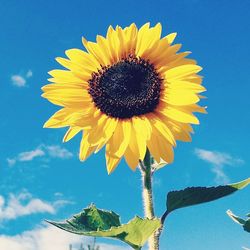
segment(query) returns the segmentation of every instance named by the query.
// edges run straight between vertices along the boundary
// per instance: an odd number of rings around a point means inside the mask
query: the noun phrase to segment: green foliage
[[[208,202],[224,197],[233,193],[245,187],[250,184],[250,178],[249,178],[245,180],[237,183],[212,187],[190,187],[183,190],[169,192],[167,196],[167,214],[177,209],[185,207],[203,203]]]
[[[248,213],[247,218],[246,220],[245,220],[235,215],[229,210],[228,209],[227,213],[232,220],[239,224],[243,226],[243,228],[246,232],[250,233],[250,217]]]
[[[56,222],[48,221],[49,223],[62,229],[69,232],[73,233],[87,236],[100,237],[108,237],[120,240],[128,244],[133,248],[139,250],[145,243],[148,239],[156,230],[160,228],[161,224],[160,219],[143,219],[137,216],[130,221],[126,224],[121,224],[120,221],[119,215],[111,211],[107,211],[96,208],[94,205],[90,205],[89,207],[84,209],[81,213],[75,215],[70,219],[63,222]]]

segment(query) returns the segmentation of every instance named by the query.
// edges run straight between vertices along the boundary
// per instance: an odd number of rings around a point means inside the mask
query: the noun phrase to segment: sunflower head
[[[43,125],[50,128],[69,127],[63,141],[68,141],[78,133],[83,132],[80,147],[80,159],[85,160],[90,154],[98,152],[106,144],[106,162],[108,173],[113,171],[123,156],[131,168],[135,169],[139,161],[144,159],[147,147],[157,162],[162,159],[168,163],[173,161],[173,148],[176,144],[176,140],[191,141],[190,133],[194,132],[190,124],[199,124],[198,118],[192,113],[197,112],[206,113],[205,109],[197,104],[202,96],[199,95],[206,89],[201,85],[202,79],[197,73],[202,69],[194,60],[186,58],[189,52],[178,52],[181,46],[180,44],[171,45],[175,38],[176,32],[161,38],[161,27],[159,23],[151,28],[148,22],[139,29],[133,24],[123,29],[119,25],[115,29],[110,26],[105,37],[97,35],[96,42],[90,42],[83,38],[83,44],[86,50],[72,49],[66,51],[67,59],[61,58],[55,59],[67,70],[53,70],[48,73],[53,77],[49,79],[51,83],[43,87],[43,96],[53,103],[62,107]]]
[[[89,92],[96,106],[104,113],[111,117],[123,119],[130,118],[134,116],[139,116],[154,111],[159,102],[161,83],[161,78],[154,68],[153,65],[141,58],[138,58],[133,55],[130,55],[126,58],[122,59],[115,64],[109,67],[103,67],[103,69],[97,73],[94,73],[92,77],[89,81]]]

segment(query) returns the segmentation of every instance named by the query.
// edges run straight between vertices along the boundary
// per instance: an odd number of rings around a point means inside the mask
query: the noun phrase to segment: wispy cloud
[[[212,166],[211,170],[215,175],[215,182],[219,184],[229,182],[229,178],[226,174],[224,170],[225,165],[230,166],[242,164],[245,162],[242,159],[236,158],[227,153],[220,152],[216,151],[212,151],[203,149],[196,148],[194,152],[197,156],[199,158],[211,164]]]
[[[196,155],[201,159],[213,164],[218,165],[228,165],[241,164],[245,162],[243,160],[239,158],[235,158],[230,155],[231,154],[215,151],[211,151],[197,148],[195,151]]]
[[[153,182],[154,186],[159,187],[163,186],[162,185],[162,179],[158,177],[155,176],[153,179]]]
[[[24,152],[19,153],[17,159],[18,157],[18,161],[32,161],[34,158],[44,156],[45,154],[45,153],[42,149],[38,148],[35,149],[30,151]]]
[[[49,155],[54,158],[68,159],[72,157],[74,155],[71,152],[66,149],[61,147],[62,146],[56,145],[53,145],[49,146],[44,146],[46,150],[47,150]]]
[[[6,160],[8,164],[9,167],[13,166],[18,162],[25,162],[34,160],[36,158],[47,157],[64,159],[68,159],[72,157],[73,157],[73,153],[72,153],[68,150],[58,145],[46,145],[42,144],[36,147],[36,148],[29,151],[25,151],[18,154],[17,155],[17,156],[11,158],[7,158]]]
[[[17,195],[11,193],[8,198],[7,200],[2,196],[0,196],[0,222],[6,221],[13,220],[19,217],[40,213],[46,213],[55,214],[58,208],[65,205],[70,203],[70,201],[64,200],[57,200],[53,202],[50,202],[42,200],[38,198],[33,198],[33,197],[29,192],[25,191],[24,191]]]
[[[115,245],[107,244],[96,244],[99,245],[101,250],[131,250],[131,248],[129,247],[123,247]]]
[[[27,73],[23,74],[15,74],[11,76],[11,81],[14,86],[19,87],[23,87],[27,86],[27,80],[33,76],[33,72],[30,70],[28,70]]]
[[[24,87],[26,84],[26,80],[23,76],[19,75],[12,75],[11,78],[12,84],[18,87]]]
[[[6,160],[9,167],[10,165],[10,167],[15,165],[16,161],[16,159],[12,158],[7,158]]]
[[[78,250],[82,242],[84,247],[92,241],[88,238],[66,232],[55,227],[51,226],[43,226],[36,227],[34,230],[26,231],[20,234],[12,236],[4,235],[0,235],[0,241],[1,249],[30,250],[69,250],[69,244],[72,244],[74,250]],[[115,245],[107,244],[102,244],[97,243],[100,247],[101,250],[129,250],[129,247],[123,247]]]
[[[29,71],[26,73],[26,78],[29,78],[33,76],[33,72],[31,70],[27,70]]]

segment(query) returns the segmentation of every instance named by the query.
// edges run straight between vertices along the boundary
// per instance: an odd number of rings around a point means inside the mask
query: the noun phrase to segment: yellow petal
[[[117,157],[122,157],[128,146],[130,140],[131,132],[131,122],[128,120],[120,120],[117,125],[115,130],[112,136],[107,144],[108,149],[110,152],[110,154],[114,155]]]
[[[73,109],[66,108],[62,108],[50,117],[46,122],[43,127],[46,128],[58,128],[62,127],[69,126],[69,122],[68,121],[74,114],[75,110]]]
[[[142,56],[143,53],[148,49],[153,46],[154,46],[155,43],[160,40],[162,27],[160,23],[159,22],[156,26],[150,29],[149,30],[149,26],[145,25],[139,30],[138,37],[138,42],[136,48],[136,55],[138,56]]]
[[[146,124],[141,118],[134,116],[132,119],[134,131],[135,131],[135,135],[131,135],[136,137],[136,139],[139,151],[139,157],[142,161],[144,159],[146,152],[146,140],[148,140],[150,136],[150,134],[148,134],[148,128],[144,125]]]
[[[103,53],[107,59],[108,62],[112,64],[113,60],[112,52],[109,46],[109,44],[108,40],[101,36],[97,35],[97,39],[96,37],[97,42],[100,47],[100,48],[103,52]]]
[[[87,83],[85,86],[84,82],[82,83],[67,83],[63,84],[59,83],[48,84],[42,87],[43,92],[46,92],[54,90],[58,90],[73,89],[79,89],[77,90],[81,91],[81,89],[86,89],[87,87]]]
[[[165,137],[163,137],[160,135],[158,130],[154,127],[152,127],[152,135],[150,139],[147,143],[147,145],[151,154],[152,154],[154,158],[158,163],[162,159],[168,163],[171,163],[173,160],[174,155],[173,152],[173,147]]]
[[[159,147],[161,158],[165,161],[170,164],[170,162],[171,164],[174,158],[173,146],[169,144],[166,140],[163,140],[165,139],[160,137],[158,138],[157,138],[159,143]]]
[[[165,85],[171,90],[185,90],[185,91],[189,90],[195,93],[200,93],[206,91],[206,88],[200,84],[198,84],[185,80],[186,81],[182,80],[183,81],[177,80],[179,81],[172,81],[169,83],[166,81]]]
[[[184,65],[169,69],[165,74],[165,80],[166,78],[168,82],[169,81],[175,79],[181,79],[192,74],[199,72],[202,68],[200,66],[196,65],[188,64],[189,65]]]
[[[157,114],[149,114],[148,117],[152,126],[154,127],[156,132],[158,132],[158,136],[162,136],[166,138],[172,145],[176,145],[176,143],[173,135],[169,128],[168,128],[162,120],[160,116],[156,113]]]
[[[115,130],[118,123],[118,119],[113,118],[109,117],[109,118],[104,126],[103,130],[105,134],[105,138],[102,138],[104,139],[100,141],[96,149],[95,153],[97,153],[107,142],[113,134]]]
[[[90,42],[89,42],[84,38],[82,38],[82,40],[83,44],[89,53],[92,54],[99,63],[100,65],[105,66],[109,65],[110,63],[110,62],[109,58],[105,56],[105,53],[101,48],[98,43]]]
[[[202,107],[196,104],[191,104],[193,105],[190,105],[182,107],[183,110],[187,110],[187,112],[197,112],[205,114],[207,114],[207,107]]]
[[[202,99],[207,99],[207,97],[202,95],[198,95],[199,98]]]
[[[148,32],[150,24],[151,23],[147,23],[145,24],[139,29],[137,37],[136,50],[137,53],[139,51],[141,46],[143,43],[143,38],[144,34]]]
[[[67,56],[71,61],[76,63],[76,64],[84,66],[84,69],[91,72],[95,71],[99,69],[100,69],[100,65],[96,59],[90,54],[82,50],[78,49],[68,49],[70,50],[66,50],[65,53]]]
[[[107,122],[109,118],[105,115],[104,114],[100,115],[99,119],[97,119],[97,122],[93,128],[89,131],[88,142],[91,146],[97,146],[104,138],[105,140],[105,136],[104,129],[105,125]]]
[[[92,103],[91,97],[85,89],[65,88],[63,89],[56,89],[48,91],[42,94],[42,98],[43,97],[56,104],[56,105],[79,108],[83,108]]]
[[[91,79],[91,71],[87,70],[84,66],[73,62],[67,59],[59,57],[58,58],[57,56],[56,61],[66,68],[71,70],[74,75],[79,78],[85,81],[89,81],[87,80]]]
[[[66,70],[62,70],[56,69],[57,70],[52,70],[48,72],[53,78],[47,79],[52,82],[63,83],[73,83],[80,84],[84,82],[81,78],[79,78],[70,71]]]
[[[117,35],[117,33],[113,28],[111,25],[108,29],[107,35],[106,37],[108,42],[110,53],[112,57],[112,61],[111,62],[112,64],[118,62],[120,59],[120,46],[119,39]]]
[[[124,51],[125,49],[125,55],[126,57],[132,54],[135,54],[135,50],[137,38],[137,33],[138,31],[136,26],[133,22],[129,27],[124,30],[124,34],[125,46]]]
[[[92,115],[95,109],[95,107],[93,108],[86,108],[81,110],[77,110],[73,111],[72,115],[67,118],[67,123],[69,126],[76,127],[80,127],[85,129],[89,129],[94,127],[98,118],[99,117],[95,118]]]
[[[166,36],[166,38],[169,44],[172,44],[177,35],[176,31],[175,33],[171,33]]]
[[[172,54],[167,61],[166,65],[162,65],[162,68],[159,69],[160,72],[163,73],[168,70],[175,67],[187,64],[197,64],[197,62],[195,60],[187,58],[184,57],[188,56],[191,52],[189,51],[184,51],[186,52]]]
[[[138,165],[139,161],[139,160],[138,156],[134,154],[132,150],[128,147],[126,151],[125,152],[124,157],[125,155],[125,159],[129,167],[134,171]]]
[[[90,100],[90,96],[87,90],[83,88],[79,87],[72,88],[71,85],[68,89],[67,86],[64,86],[64,88],[54,89],[47,91],[44,94],[45,98],[47,96],[54,96],[56,97],[61,96],[63,98],[79,98],[83,99],[84,98],[89,98]],[[50,85],[54,85],[56,84],[52,84]]]
[[[136,135],[136,132],[134,126],[132,126],[131,131],[131,135],[129,144],[126,150],[124,155],[127,163],[128,163],[129,167],[134,170],[137,166],[139,162],[139,159],[143,160],[144,157],[142,153],[143,153],[143,149],[141,148],[140,150],[138,143]]]
[[[196,103],[200,100],[199,98],[195,93],[191,91],[167,89],[164,95],[162,95],[161,100],[168,103],[168,104],[181,106],[183,105],[187,105]]]
[[[121,27],[119,26],[117,26],[116,29],[117,36],[119,40],[119,45],[120,49],[119,56],[121,58],[125,58],[126,56],[126,50],[125,37],[124,37],[125,35]]]
[[[166,122],[167,122],[168,126],[171,130],[174,135],[175,139],[178,140],[184,141],[186,142],[190,142],[191,140],[190,132],[192,132],[193,131],[191,126],[188,124],[178,122],[174,121],[168,119]]]
[[[163,109],[157,111],[168,117],[171,119],[181,122],[186,123],[199,124],[199,120],[191,113],[185,110],[183,110],[180,108],[169,106],[167,106]]]
[[[70,140],[78,133],[83,129],[79,127],[70,127],[66,133],[63,139],[63,142],[66,142]]]
[[[193,74],[189,76],[184,78],[186,79],[184,80],[198,84],[201,84],[203,79],[203,77],[195,74]]]
[[[88,142],[88,134],[86,131],[83,135],[80,145],[80,148],[79,157],[81,161],[86,160],[95,150],[95,146],[91,146]]]
[[[156,68],[160,68],[160,67],[164,66],[168,67],[168,64],[173,61],[176,57],[176,53],[178,52],[182,45],[180,44],[176,44],[174,45],[169,47],[165,49],[160,47],[157,54],[153,59],[151,56],[151,60],[153,64],[154,64]],[[161,73],[164,71],[160,70],[160,74]]]
[[[115,169],[119,163],[121,159],[120,157],[117,157],[109,153],[109,152],[106,148],[106,162],[107,170],[108,174],[111,174]]]
[[[152,135],[150,139],[150,140],[147,141],[147,146],[150,152],[153,156],[156,161],[159,162],[160,162],[161,157],[160,152],[159,148],[158,150],[159,145],[157,139],[156,139],[158,135],[156,134],[158,133],[152,133]],[[153,130],[154,132],[154,129]]]

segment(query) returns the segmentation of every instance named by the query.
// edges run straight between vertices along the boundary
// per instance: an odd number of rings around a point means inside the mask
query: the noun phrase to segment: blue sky
[[[59,67],[53,58],[64,55],[64,50],[71,48],[82,48],[81,36],[93,41],[96,34],[105,34],[108,25],[117,25],[126,26],[133,22],[140,26],[148,21],[154,24],[161,22],[163,26],[163,35],[176,31],[178,34],[176,42],[183,43],[183,50],[192,50],[192,55],[203,68],[204,84],[208,90],[205,94],[209,97],[202,103],[208,106],[208,115],[199,115],[201,124],[195,127],[195,132],[192,143],[179,143],[175,151],[175,162],[155,174],[155,201],[157,214],[161,215],[164,211],[166,193],[170,190],[199,185],[203,186],[221,183],[228,181],[235,182],[249,177],[250,105],[249,95],[250,91],[249,64],[250,47],[249,18],[250,0],[234,1],[183,0],[173,1],[131,1],[79,1],[26,1],[2,0],[0,4],[0,52],[1,58],[0,91],[0,133],[0,248],[11,250],[51,250],[51,239],[55,242],[52,250],[67,250],[67,243],[72,242],[75,246],[79,246],[79,238],[50,227],[43,223],[44,219],[60,220],[70,216],[93,202],[99,207],[113,210],[121,215],[123,223],[129,221],[135,214],[142,215],[139,171],[133,172],[122,162],[114,173],[108,177],[106,170],[103,151],[91,157],[83,163],[78,160],[79,136],[66,144],[62,144],[62,139],[65,129],[42,129],[43,124],[58,108],[41,98],[41,87],[47,83],[48,71]],[[232,250],[239,249],[243,246],[250,247],[249,235],[227,217],[225,212],[229,208],[237,214],[244,215],[250,211],[250,187],[239,193],[216,202],[179,210],[169,216],[161,241],[161,250],[219,250],[223,249]],[[109,240],[97,239],[104,249],[125,249],[123,244]]]

